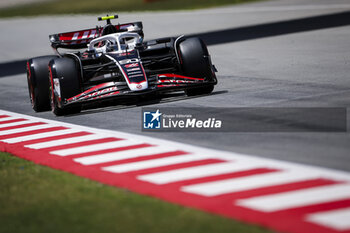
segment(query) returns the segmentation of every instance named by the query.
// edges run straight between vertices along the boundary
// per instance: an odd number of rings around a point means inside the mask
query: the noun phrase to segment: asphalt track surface
[[[92,27],[98,24],[95,15],[87,16],[72,16],[2,19],[0,23],[0,109],[65,122],[150,136],[210,148],[247,154],[348,171],[350,170],[350,138],[348,133],[188,133],[141,133],[141,107],[161,108],[166,107],[259,107],[348,107],[350,96],[350,49],[349,45],[350,31],[350,4],[346,1],[325,1],[279,0],[236,6],[196,11],[148,13],[120,13],[120,22],[143,21],[146,40],[160,37],[182,35],[197,35],[203,38],[209,46],[213,61],[219,71],[218,76],[219,83],[212,95],[191,98],[181,95],[165,98],[161,102],[153,101],[144,102],[138,105],[132,104],[115,106],[86,110],[82,114],[64,117],[55,117],[51,112],[41,113],[34,113],[30,106],[24,69],[24,62],[26,58],[53,53],[49,47],[48,34]]]

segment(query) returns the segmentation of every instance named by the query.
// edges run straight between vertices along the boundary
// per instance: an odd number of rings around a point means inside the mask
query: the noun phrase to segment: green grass
[[[27,16],[47,15],[58,14],[97,13],[105,14],[109,13],[111,14],[126,11],[147,11],[168,10],[191,9],[205,8],[230,4],[234,4],[247,2],[258,1],[256,0],[162,0],[146,3],[142,0],[100,0],[102,1],[94,0],[55,0],[51,1],[39,3],[2,9],[0,11],[0,17]]]
[[[229,232],[246,233],[265,233],[270,232],[262,228],[245,224],[232,220],[193,209],[172,204],[153,198],[136,194],[126,190],[108,186],[83,178],[74,175],[35,164],[31,162],[0,152],[0,232],[53,233],[59,232],[70,233],[95,233],[99,232],[104,233],[114,232],[131,233],[162,233],[183,232],[190,233],[195,232],[202,233],[209,232],[222,233]]]

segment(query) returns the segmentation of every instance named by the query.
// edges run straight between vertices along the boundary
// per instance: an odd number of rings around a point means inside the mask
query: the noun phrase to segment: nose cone
[[[148,88],[148,82],[146,81],[142,81],[144,82],[136,83],[130,83],[129,86],[130,90],[135,91],[139,91],[144,90]]]

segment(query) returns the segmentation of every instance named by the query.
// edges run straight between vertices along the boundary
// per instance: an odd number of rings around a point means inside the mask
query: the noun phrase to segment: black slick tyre
[[[196,37],[191,38],[187,38],[179,43],[179,55],[180,59],[181,67],[183,71],[184,75],[191,77],[200,78],[204,78],[206,82],[214,82],[215,77],[212,70],[212,66],[207,48],[204,42],[200,39]],[[203,87],[189,88],[184,91],[189,96],[191,96],[204,94],[208,94],[212,92],[214,88],[214,84],[209,84]]]
[[[48,69],[48,65],[51,60],[58,56],[43,56],[34,58],[28,60],[26,65],[27,73],[27,79],[29,95],[30,100],[33,110],[37,112],[48,111],[50,110],[51,106],[50,107],[49,90]]]
[[[51,61],[49,65],[49,79],[50,99],[52,112],[56,115],[59,116],[79,113],[81,110],[81,104],[65,105],[65,100],[78,94],[81,93],[80,72],[79,66],[75,60],[71,58],[63,57],[65,58],[57,58]]]

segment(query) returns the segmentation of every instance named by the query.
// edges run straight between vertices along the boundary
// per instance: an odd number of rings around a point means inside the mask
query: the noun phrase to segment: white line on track
[[[54,136],[58,136],[73,133],[79,132],[79,130],[71,129],[60,129],[62,130],[57,130],[49,132],[35,134],[27,135],[29,136],[24,136],[13,138],[2,140],[0,141],[3,141],[7,143],[14,143],[23,142],[36,139],[40,139],[49,137]]]
[[[0,131],[0,136],[12,134],[26,132],[42,129],[52,128],[58,126],[47,124],[43,124],[39,125],[26,127],[24,127],[8,130]]]
[[[47,141],[45,142],[28,145],[25,145],[25,147],[35,149],[42,149],[56,146],[67,145],[80,142],[90,141],[92,140],[105,138],[105,136],[103,135],[91,134],[89,135],[79,136],[66,138],[57,140]],[[79,132],[79,130],[76,130],[76,132]]]
[[[134,171],[164,166],[177,164],[201,160],[205,159],[205,157],[202,157],[198,155],[180,155],[176,156],[171,156],[169,157],[156,159],[137,162],[118,165],[111,166],[102,168],[103,170],[112,172],[117,173],[129,172]]]
[[[91,156],[81,157],[73,160],[75,161],[82,164],[87,165],[91,165],[109,162],[122,160],[141,157],[143,156],[147,156],[154,155],[162,153],[172,152],[171,148],[167,147],[159,146],[153,146],[151,147],[141,148],[124,151],[112,152],[110,153],[98,154]]]
[[[186,186],[182,187],[182,190],[186,192],[197,194],[205,196],[213,196],[235,192],[245,191],[253,189],[261,188],[275,185],[279,185],[284,184],[318,178],[321,177],[319,173],[308,172],[304,171],[297,170],[295,171],[281,171],[273,172],[265,174],[260,174],[252,175],[247,177],[227,179],[204,183]]]
[[[11,116],[8,117],[6,117],[0,118],[0,125],[1,123],[1,122],[13,120],[24,119],[22,118]]]
[[[118,140],[120,141],[115,141],[103,143],[99,143],[86,146],[76,147],[68,149],[64,149],[60,150],[52,151],[49,153],[56,155],[63,156],[74,155],[83,153],[92,152],[109,149],[119,148],[141,144],[141,143],[136,141],[130,140]]]
[[[229,173],[242,171],[249,170],[262,167],[267,168],[264,164],[249,162],[246,161],[242,162],[223,162],[215,164],[204,165],[193,167],[179,169],[162,172],[154,173],[138,176],[138,179],[149,182],[157,184],[164,184],[186,180],[194,179],[199,178],[225,174]]]
[[[250,198],[246,199],[238,200],[236,204],[244,207],[256,210],[266,212],[279,211],[287,209],[327,202],[336,201],[350,198],[350,184],[335,184],[324,186],[299,190],[276,194],[267,195],[263,196]]]
[[[333,210],[324,211],[311,214],[306,217],[307,221],[335,229],[339,231],[341,231],[350,230],[350,207],[346,208],[344,208]]]
[[[24,120],[23,121],[15,122],[10,123],[0,124],[0,129],[3,128],[15,126],[27,124],[34,123],[38,121],[34,121]]]

